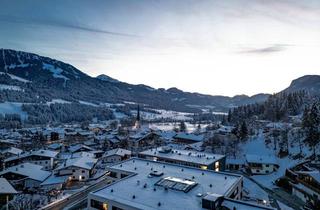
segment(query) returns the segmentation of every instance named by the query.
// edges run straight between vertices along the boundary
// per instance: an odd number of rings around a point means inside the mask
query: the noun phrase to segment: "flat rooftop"
[[[91,193],[92,197],[98,196],[103,200],[110,200],[133,207],[146,210],[150,209],[201,209],[201,196],[207,193],[212,193],[227,196],[230,192],[243,178],[239,175],[205,170],[174,164],[158,162],[137,158],[133,158],[108,168],[112,171],[126,171],[132,174],[98,191]],[[154,174],[152,177],[150,173]],[[161,204],[159,207],[159,201]]]
[[[193,151],[187,150],[183,150],[170,148],[170,151],[163,147],[157,147],[159,148],[151,149],[147,150],[139,153],[139,154],[169,159],[174,160],[179,160],[179,161],[195,163],[203,165],[208,165],[213,163],[225,157],[224,155],[215,154],[202,152]]]

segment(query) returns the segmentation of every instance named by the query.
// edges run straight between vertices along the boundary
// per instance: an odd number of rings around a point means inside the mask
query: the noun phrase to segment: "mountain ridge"
[[[96,104],[113,103],[123,103],[123,101],[128,101],[136,103],[144,104],[152,108],[189,112],[199,112],[208,107],[214,111],[221,111],[225,112],[230,108],[247,104],[264,102],[271,94],[257,94],[252,96],[242,95],[237,95],[233,97],[225,96],[214,96],[206,94],[186,92],[174,87],[166,89],[162,88],[156,89],[143,84],[137,85],[130,84],[117,80],[106,75],[100,75],[96,77],[91,77],[75,67],[67,63],[32,53],[7,49],[0,49],[0,84],[6,85],[0,91],[4,92],[0,98],[1,101],[9,101],[25,103],[47,103],[56,99],[61,99],[73,102],[85,101]],[[8,85],[19,87],[22,91],[16,91],[5,89]],[[12,79],[13,77],[20,78],[20,80]],[[20,82],[24,80],[30,82]]]

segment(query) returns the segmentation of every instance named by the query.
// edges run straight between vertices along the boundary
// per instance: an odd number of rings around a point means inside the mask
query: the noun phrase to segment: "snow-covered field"
[[[22,111],[22,103],[8,102],[3,102],[5,103],[0,103],[0,113],[4,115],[5,114],[18,114],[20,115],[22,119],[26,119],[27,117],[27,113]]]

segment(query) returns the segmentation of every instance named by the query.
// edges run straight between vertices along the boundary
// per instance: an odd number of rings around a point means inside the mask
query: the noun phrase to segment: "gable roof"
[[[69,159],[66,160],[65,163],[61,164],[56,170],[61,170],[70,167],[76,167],[85,169],[90,170],[92,169],[98,160],[90,157],[85,156],[81,156],[81,157]]]
[[[131,155],[131,151],[125,149],[117,148],[115,149],[113,149],[105,152],[103,156],[106,157],[112,156],[114,155],[123,156],[127,155]]]
[[[29,163],[24,163],[14,166],[10,167],[0,172],[0,176],[5,174],[8,173],[12,173],[21,175],[37,181],[44,181],[51,173],[41,169],[44,167],[35,164]]]
[[[4,178],[0,178],[0,194],[16,194],[17,192],[8,181]]]

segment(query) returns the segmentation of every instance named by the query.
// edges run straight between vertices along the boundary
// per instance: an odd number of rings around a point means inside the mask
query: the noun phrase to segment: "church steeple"
[[[137,116],[136,120],[139,121],[140,121],[140,106],[138,104],[137,111]]]
[[[136,123],[135,121],[134,129],[140,129],[141,128],[140,119],[141,121],[140,112],[140,107],[138,104],[137,110]]]

